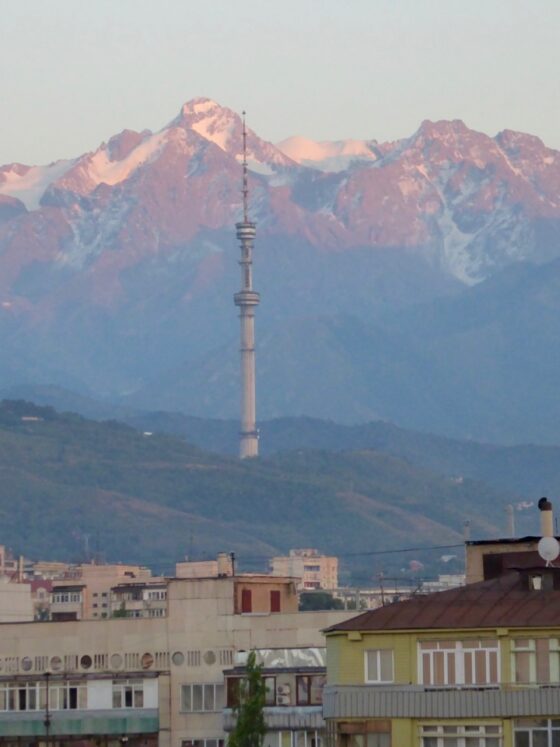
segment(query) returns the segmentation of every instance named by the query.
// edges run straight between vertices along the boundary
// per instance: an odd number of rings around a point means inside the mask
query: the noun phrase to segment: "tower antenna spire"
[[[242,222],[236,223],[236,235],[240,244],[241,256],[239,263],[241,268],[241,290],[234,295],[234,304],[239,307],[240,327],[241,388],[240,458],[258,457],[258,430],[256,426],[255,362],[254,320],[255,308],[260,302],[260,295],[253,289],[252,278],[252,256],[253,246],[256,235],[256,223],[249,221],[249,196],[248,179],[246,114],[243,110],[242,146],[243,150],[242,176],[243,216]]]
[[[243,127],[242,133],[243,145],[243,179],[242,183],[243,205],[243,219],[246,224],[249,221],[248,216],[248,199],[249,195],[248,182],[247,149],[246,113],[247,112],[242,111]]]

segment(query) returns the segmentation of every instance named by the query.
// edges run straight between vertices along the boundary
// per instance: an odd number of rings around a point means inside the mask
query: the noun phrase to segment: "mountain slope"
[[[79,556],[85,533],[108,558],[169,565],[194,546],[198,555],[233,549],[249,563],[292,546],[318,545],[325,551],[347,553],[350,546],[357,553],[410,545],[410,532],[414,527],[415,547],[460,543],[463,520],[470,517],[474,533],[484,535],[495,533],[509,495],[470,481],[451,480],[412,466],[396,458],[370,451],[352,453],[294,452],[248,463],[204,453],[169,435],[149,436],[114,422],[97,423],[26,403],[4,401],[0,407],[0,506],[5,536],[18,551],[38,556],[72,558]]]

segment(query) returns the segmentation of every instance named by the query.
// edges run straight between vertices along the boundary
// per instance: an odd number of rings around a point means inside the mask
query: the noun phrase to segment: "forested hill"
[[[445,477],[374,450],[337,452],[299,450],[245,462],[203,451],[174,436],[143,432],[113,421],[98,422],[20,401],[4,401],[0,406],[0,482],[1,542],[31,557],[70,560],[82,560],[86,535],[91,549],[111,560],[143,562],[171,572],[174,561],[185,556],[206,557],[224,549],[236,551],[242,568],[255,567],[273,553],[300,546],[313,546],[343,556],[350,568],[366,568],[372,573],[390,562],[394,565],[407,563],[411,555],[366,555],[384,550],[461,543],[463,522],[470,519],[473,536],[491,536],[502,526],[504,506],[515,496],[470,480]]]

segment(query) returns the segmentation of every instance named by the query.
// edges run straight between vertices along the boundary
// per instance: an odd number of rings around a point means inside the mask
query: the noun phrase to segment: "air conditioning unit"
[[[286,695],[278,695],[277,698],[277,704],[280,706],[286,706],[290,705],[290,695],[288,694]]]
[[[277,687],[277,694],[279,697],[282,696],[290,696],[290,685],[288,684],[282,684]]]

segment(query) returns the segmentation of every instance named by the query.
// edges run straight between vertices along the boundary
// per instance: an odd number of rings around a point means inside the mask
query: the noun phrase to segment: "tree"
[[[299,608],[300,611],[326,610],[337,609],[343,609],[344,607],[342,600],[333,597],[330,593],[322,591],[316,592],[304,592],[300,595]]]
[[[251,651],[248,657],[246,668],[246,676],[240,683],[239,687],[237,704],[234,709],[236,717],[236,725],[228,740],[228,747],[262,747],[266,730],[264,715],[264,710],[266,699],[266,688],[262,673],[262,666],[257,664],[255,651]]]

